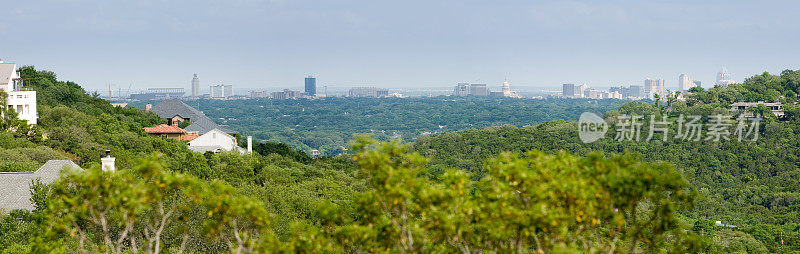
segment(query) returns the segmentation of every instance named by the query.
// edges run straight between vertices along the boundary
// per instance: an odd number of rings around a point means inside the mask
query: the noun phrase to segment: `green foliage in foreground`
[[[228,251],[240,253],[261,252],[457,252],[468,253],[495,252],[631,252],[635,251],[682,252],[702,250],[704,242],[676,217],[676,211],[691,205],[694,195],[679,173],[666,164],[646,164],[628,156],[603,157],[597,153],[584,158],[562,153],[550,155],[532,151],[523,157],[507,152],[486,163],[487,178],[474,183],[463,170],[451,169],[437,182],[425,177],[427,158],[407,151],[405,145],[361,140],[355,147],[359,173],[370,188],[341,203],[319,202],[314,213],[322,219],[317,225],[295,220],[282,235],[275,235],[277,215],[267,211],[265,204],[220,181],[207,182],[190,175],[165,171],[161,159],[151,158],[138,162],[134,168],[107,173],[96,167],[82,171],[70,171],[48,188],[37,188],[37,196],[47,195],[32,213],[17,212],[1,219],[0,227],[16,233],[31,227],[29,243],[13,245],[18,250],[69,252],[99,252],[120,253],[132,251],[155,252],[213,252]],[[12,218],[24,218],[26,223],[15,222]]]

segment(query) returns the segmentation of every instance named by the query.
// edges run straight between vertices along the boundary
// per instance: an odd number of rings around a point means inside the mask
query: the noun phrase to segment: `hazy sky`
[[[797,18],[800,1],[557,1],[351,1],[257,0],[195,1],[87,1],[83,0],[39,1],[1,0],[4,12],[0,17],[0,59],[55,71],[61,79],[76,81],[89,90],[107,89],[109,82],[115,88],[188,87],[193,73],[198,73],[205,90],[210,84],[226,83],[238,88],[302,88],[304,75],[318,75],[318,84],[339,87],[371,85],[390,88],[407,87],[441,87],[478,81],[497,88],[506,76],[513,86],[557,87],[564,83],[587,83],[595,87],[641,84],[646,77],[665,78],[667,88],[676,87],[678,75],[684,73],[710,87],[719,68],[725,65],[737,80],[765,71],[776,73],[784,69],[800,69],[800,22]]]

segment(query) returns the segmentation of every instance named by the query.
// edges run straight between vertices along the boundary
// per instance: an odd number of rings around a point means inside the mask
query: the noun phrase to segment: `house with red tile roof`
[[[143,128],[145,132],[152,136],[160,137],[165,139],[169,138],[184,141],[188,141],[192,139],[197,137],[197,135],[189,135],[187,131],[179,127],[164,124],[154,127],[147,127]]]

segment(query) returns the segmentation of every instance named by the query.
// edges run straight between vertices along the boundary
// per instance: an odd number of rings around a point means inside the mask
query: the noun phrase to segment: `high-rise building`
[[[453,95],[456,96],[465,96],[469,95],[469,83],[458,83],[456,87],[454,89]]]
[[[221,85],[210,86],[211,94],[211,98],[215,98],[222,99],[232,96],[233,96],[233,92],[232,85],[228,85],[220,84]]]
[[[490,93],[487,88],[486,84],[475,84],[463,83],[459,83],[455,86],[453,94],[455,96],[466,96],[470,95],[475,96],[488,96]]]
[[[626,98],[631,97],[630,91],[630,87],[619,86],[617,87],[611,87],[609,90],[610,93],[615,93],[619,95],[621,100],[621,98]]]
[[[696,86],[695,82],[688,77],[689,76],[685,74],[681,74],[679,77],[679,90],[682,91],[687,91],[693,87]]]
[[[469,91],[470,91],[470,95],[477,96],[487,96],[489,95],[489,91],[487,88],[486,84],[470,84]]]
[[[629,97],[634,98],[644,98],[645,96],[645,92],[642,86],[635,85],[631,85],[629,89]]]
[[[200,83],[198,77],[199,76],[195,73],[193,78],[191,82],[191,93],[192,97],[199,97],[200,95]]]
[[[563,84],[562,89],[562,96],[567,97],[574,97],[575,95],[575,84],[571,84],[569,83],[567,84]]]
[[[316,78],[310,75],[309,76],[305,78],[305,94],[308,96],[314,97],[316,94]]]
[[[294,91],[287,89],[285,89],[281,92],[272,92],[270,96],[274,99],[289,99],[303,97],[304,93],[300,91]]]
[[[662,93],[665,91],[664,86],[664,80],[662,79],[655,79],[647,78],[644,82],[644,94],[647,98],[651,97],[652,94],[658,93]]]
[[[726,85],[735,83],[737,82],[733,80],[732,76],[725,67],[721,67],[723,68],[717,73],[716,78],[716,84],[719,85]]]

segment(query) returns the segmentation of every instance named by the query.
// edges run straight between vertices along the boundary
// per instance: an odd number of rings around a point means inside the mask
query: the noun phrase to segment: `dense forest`
[[[191,106],[203,111],[206,115],[231,128],[251,135],[256,139],[289,144],[294,147],[308,152],[312,149],[317,149],[325,155],[333,156],[345,152],[356,134],[370,133],[374,139],[384,141],[399,138],[410,142],[421,136],[445,132],[449,132],[503,125],[525,126],[559,119],[576,120],[581,113],[587,111],[602,113],[616,108],[625,101],[618,100],[550,99],[519,99],[482,97],[453,97],[441,96],[428,98],[334,98],[273,100],[275,99],[224,100],[197,100],[185,101]],[[133,104],[142,109],[147,102],[140,102]]]
[[[681,101],[672,97],[650,103],[628,102],[603,114],[609,122],[624,114],[667,116],[673,119],[683,114],[733,114],[727,107],[733,101],[783,101],[787,116],[781,119],[770,117],[761,106],[752,110],[765,116],[758,141],[687,141],[681,140],[615,141],[612,128],[608,137],[587,145],[579,140],[575,122],[560,120],[523,118],[526,123],[418,137],[413,143],[385,142],[361,136],[350,144],[350,154],[314,159],[286,144],[270,142],[256,144],[252,156],[235,153],[192,153],[183,142],[146,136],[141,127],[163,123],[156,115],[139,109],[114,107],[71,82],[59,81],[54,73],[26,66],[19,69],[38,93],[40,125],[29,127],[20,124],[12,112],[4,112],[1,123],[6,130],[0,136],[2,171],[30,171],[50,159],[72,159],[86,170],[64,172],[61,179],[49,185],[32,183],[34,210],[0,211],[0,253],[85,252],[95,253],[166,252],[279,252],[283,253],[312,252],[340,253],[389,252],[436,253],[665,252],[671,253],[800,252],[800,170],[798,166],[800,110],[794,105],[800,84],[800,72],[786,71],[779,75],[761,74],[739,84],[705,90],[695,89]],[[584,111],[602,112],[614,102],[572,102],[576,104],[557,108],[542,117],[559,116],[573,120]],[[108,148],[117,159],[117,172],[99,170],[99,157]],[[558,101],[500,101],[494,103],[527,104],[548,108]],[[478,103],[481,99],[466,99],[464,104]],[[714,225],[717,220],[736,227]],[[199,107],[211,117],[221,116]],[[290,100],[284,103],[308,103]]]

